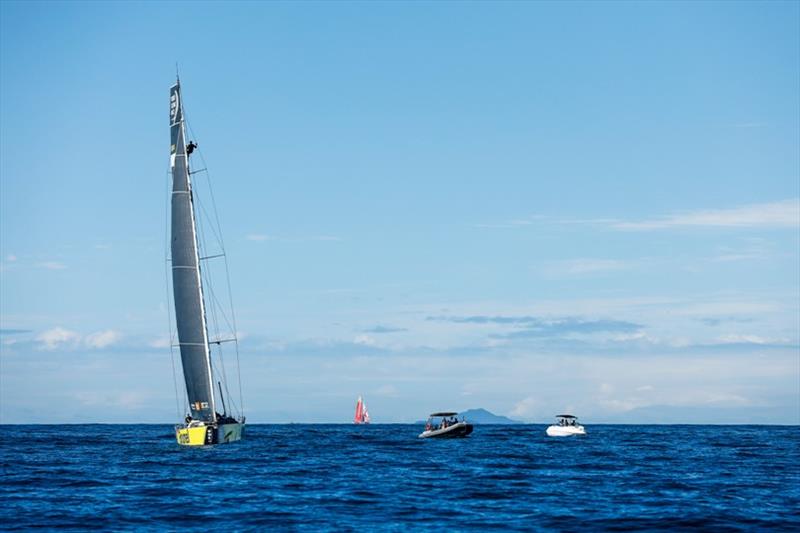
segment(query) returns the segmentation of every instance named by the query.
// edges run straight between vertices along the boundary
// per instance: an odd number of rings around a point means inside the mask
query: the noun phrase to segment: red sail
[[[363,412],[362,399],[363,398],[359,397],[356,406],[354,421],[354,423],[358,424],[362,423]]]

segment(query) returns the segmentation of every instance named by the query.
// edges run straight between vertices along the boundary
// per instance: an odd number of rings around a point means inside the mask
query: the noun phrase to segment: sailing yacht
[[[242,440],[246,418],[240,413],[236,416],[228,411],[228,406],[233,407],[230,397],[226,405],[223,389],[224,371],[214,373],[211,344],[220,347],[221,339],[209,340],[207,316],[196,219],[195,200],[193,196],[189,157],[196,146],[193,142],[187,145],[179,79],[170,90],[170,124],[171,136],[170,163],[172,183],[171,200],[171,258],[172,282],[178,343],[188,403],[188,413],[183,422],[175,427],[177,442],[182,445],[197,446],[227,443]]]
[[[356,424],[369,424],[370,419],[366,404],[363,400],[361,396],[359,396],[357,402],[355,411],[354,422]]]

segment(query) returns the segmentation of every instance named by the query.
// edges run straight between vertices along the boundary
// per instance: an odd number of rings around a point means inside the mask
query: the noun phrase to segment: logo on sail
[[[174,157],[177,152],[178,139],[181,131],[182,111],[180,96],[180,85],[176,85],[171,88],[170,97],[170,114],[171,140],[170,153],[174,156],[171,160],[171,167],[174,167]]]
[[[173,125],[180,121],[180,98],[179,87],[176,85],[173,89],[170,98],[170,124]]]

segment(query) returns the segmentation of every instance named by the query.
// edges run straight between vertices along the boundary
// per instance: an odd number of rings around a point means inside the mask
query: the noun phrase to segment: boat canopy
[[[577,419],[577,417],[573,415],[565,414],[560,414],[562,415],[557,415],[557,418],[572,419]]]
[[[456,416],[459,414],[456,412],[438,412],[430,414],[430,417],[441,417]]]

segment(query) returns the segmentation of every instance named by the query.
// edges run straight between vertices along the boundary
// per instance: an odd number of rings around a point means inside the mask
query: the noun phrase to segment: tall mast
[[[171,249],[173,288],[178,336],[183,370],[191,415],[195,419],[214,423],[216,411],[210,353],[198,247],[195,215],[185,138],[185,131],[179,80],[170,90],[170,124],[171,134],[170,161],[173,182],[171,204]]]

